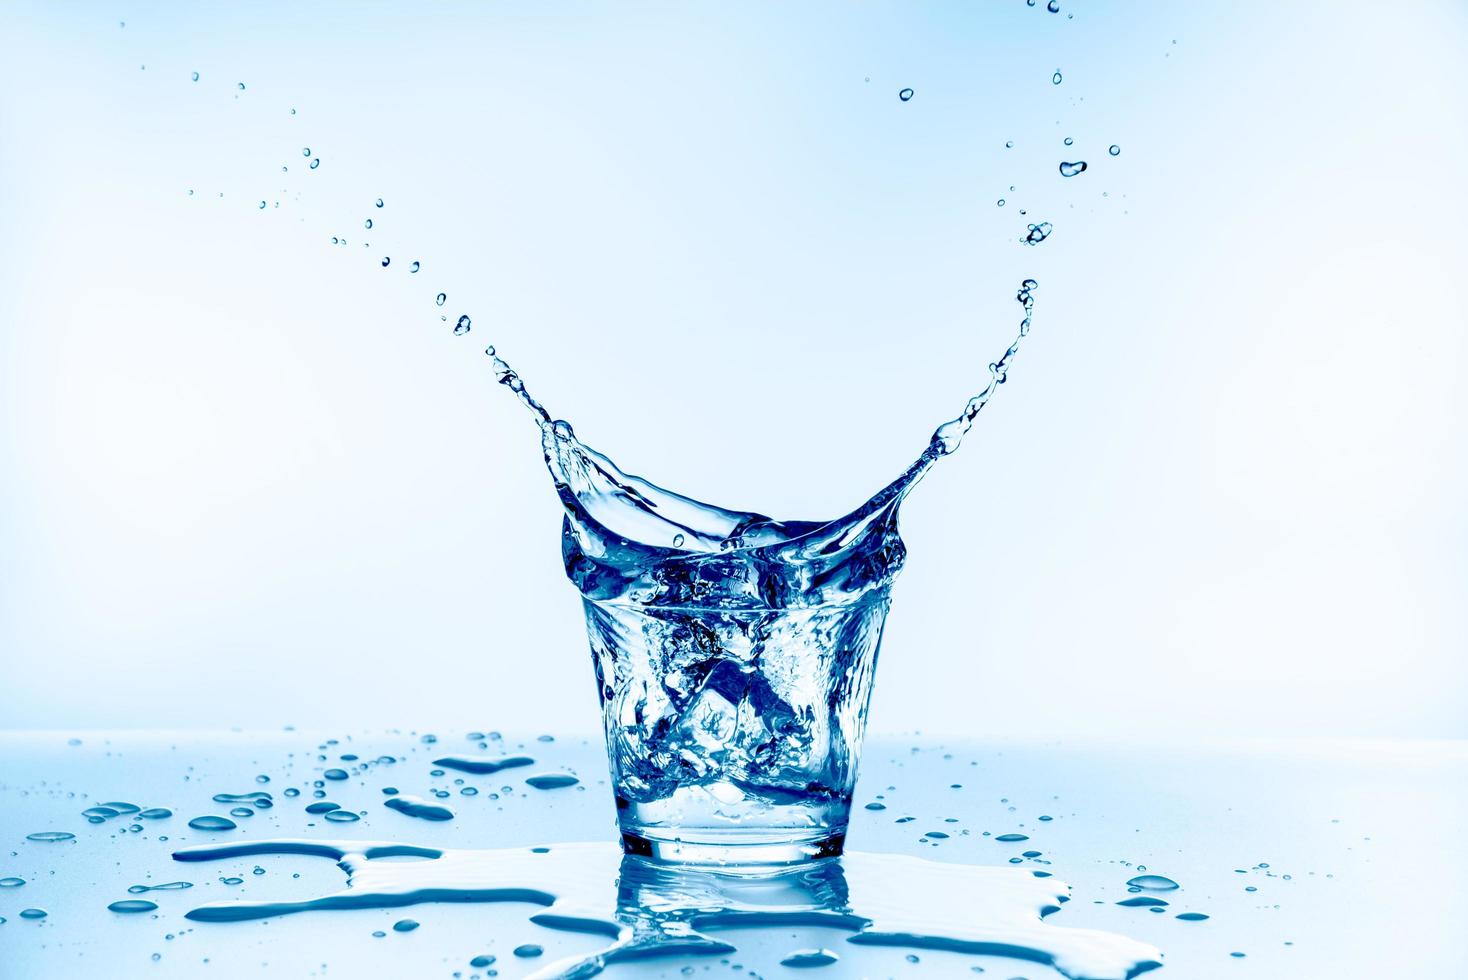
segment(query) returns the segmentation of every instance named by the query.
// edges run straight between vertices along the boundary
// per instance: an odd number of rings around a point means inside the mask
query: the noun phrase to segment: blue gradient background
[[[1463,288],[1468,144],[1468,11],[1459,3],[1066,4],[1059,16],[1014,1],[979,5],[297,5],[53,4],[11,1],[0,11],[0,725],[18,727],[404,725],[592,731],[596,704],[577,597],[559,567],[559,515],[531,425],[493,381],[480,349],[493,341],[554,411],[631,470],[710,501],[803,519],[840,513],[896,474],[975,389],[1015,328],[1014,284],[1038,278],[1035,334],[963,452],[930,474],[903,517],[911,560],[897,587],[872,709],[875,729],[976,734],[1124,733],[1468,735],[1468,404],[1457,380],[1468,346]],[[440,289],[476,326],[452,338],[431,301]],[[1049,243],[1026,250],[1019,207],[1057,227]],[[1087,159],[1087,174],[1060,179],[1060,159]]]

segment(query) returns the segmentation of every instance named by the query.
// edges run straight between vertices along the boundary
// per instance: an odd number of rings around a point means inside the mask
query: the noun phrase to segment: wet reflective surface
[[[399,731],[373,734],[12,734],[0,738],[0,942],[8,976],[332,976],[799,976],[864,976],[1127,977],[1451,975],[1459,961],[1448,912],[1463,897],[1468,850],[1455,833],[1468,801],[1468,748],[1461,743],[1258,742],[1189,746],[873,741],[866,750],[846,855],[797,868],[738,875],[661,865],[618,853],[614,809],[599,740]],[[514,758],[532,763],[448,767],[447,760]],[[529,782],[550,773],[579,779],[548,791]],[[231,830],[205,819],[242,809]],[[437,806],[450,816],[423,820],[416,806]]]

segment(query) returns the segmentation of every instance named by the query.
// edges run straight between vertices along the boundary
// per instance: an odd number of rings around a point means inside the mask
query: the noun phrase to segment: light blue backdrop
[[[1033,338],[962,453],[935,470],[909,503],[903,525],[910,549],[879,667],[872,723],[885,731],[1468,735],[1468,485],[1464,267],[1468,14],[1460,3],[1063,4],[1061,14],[1009,3],[818,5],[343,4],[336,6],[4,3],[0,23],[0,726],[280,726],[593,729],[596,705],[576,595],[559,568],[558,511],[530,424],[492,380],[480,350],[492,340],[557,413],[631,470],[705,499],[788,517],[833,517],[894,475],[978,386],[1018,320],[1013,287],[1026,275],[1040,280]],[[1017,244],[1034,219],[1056,225],[1039,249]],[[453,338],[438,314],[473,316],[469,336]],[[1089,161],[1086,174],[1060,178],[1061,159]]]

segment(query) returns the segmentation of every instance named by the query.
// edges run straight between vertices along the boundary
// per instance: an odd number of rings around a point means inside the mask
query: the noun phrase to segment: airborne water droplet
[[[310,165],[310,169],[317,169],[320,163],[319,158],[312,158]]]
[[[446,293],[441,292],[436,295],[435,302],[437,306],[443,306],[446,300]]]
[[[1081,173],[1087,169],[1087,164],[1085,161],[1067,162],[1062,161],[1059,166],[1059,171],[1063,177],[1072,177]]]
[[[373,226],[373,222],[370,218],[365,220],[364,225],[365,228],[370,230]]]
[[[1006,202],[1005,198],[1001,198],[997,200],[997,207],[1001,207],[1005,206]]]
[[[238,83],[238,89],[242,91],[246,89],[246,84],[242,81]]]
[[[1047,10],[1052,13],[1057,13],[1060,9],[1059,0],[1049,0],[1047,6]]]
[[[309,158],[311,155],[311,151],[310,147],[303,147],[302,152],[302,156]]]
[[[672,543],[675,548],[681,548],[685,542],[685,536],[681,533],[676,533],[672,539]]]
[[[1037,245],[1047,239],[1053,230],[1052,224],[1047,222],[1028,225],[1028,232],[1025,238],[1020,241],[1031,246]]]
[[[1120,151],[1120,146],[1114,144],[1110,146],[1108,151],[1110,155],[1115,156],[1119,155]]]
[[[200,77],[199,72],[195,71],[191,73],[192,81],[197,82]]]
[[[384,200],[380,197],[375,200],[375,206],[378,208],[382,208],[384,205]]]
[[[1063,141],[1064,145],[1069,146],[1073,145],[1073,138],[1067,137]]]
[[[469,332],[471,325],[470,317],[466,314],[461,316],[456,323],[453,329],[454,335],[458,336]]]
[[[42,842],[58,842],[75,839],[75,835],[68,832],[51,831],[49,832],[40,832],[28,834],[26,839],[31,841]]]
[[[261,200],[258,205],[259,209],[265,209],[267,206],[267,201]]]
[[[1055,86],[1061,84],[1063,79],[1062,73],[1057,68],[1052,77],[1052,82]]]
[[[911,88],[904,88],[899,93],[899,97],[901,101],[906,102],[911,100],[914,94],[914,90]]]
[[[390,264],[390,257],[384,256],[380,264],[384,267],[388,267]]]
[[[409,269],[410,273],[414,273],[418,272],[420,268],[420,264],[417,260],[411,263]]]

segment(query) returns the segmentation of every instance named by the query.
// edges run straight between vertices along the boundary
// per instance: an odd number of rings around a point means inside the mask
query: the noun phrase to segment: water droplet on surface
[[[454,336],[462,335],[470,331],[471,321],[469,315],[461,315],[453,329]]]
[[[27,908],[20,911],[19,916],[24,919],[34,920],[45,918],[48,914],[45,909],[35,908]]]
[[[1119,145],[1114,144],[1110,146],[1108,151],[1110,155],[1115,156],[1119,155],[1121,151]]]
[[[1136,907],[1161,907],[1169,904],[1166,900],[1152,896],[1143,896],[1139,895],[1127,899],[1121,900],[1116,903],[1118,906],[1131,908]]]
[[[356,822],[361,819],[357,813],[343,809],[336,809],[329,812],[324,816],[327,821],[343,823],[348,822]]]
[[[486,967],[492,964],[496,961],[496,957],[488,954],[477,955],[468,962],[471,967],[480,968]]]
[[[1166,891],[1179,889],[1178,883],[1169,878],[1158,875],[1147,874],[1129,879],[1126,883],[1129,887],[1157,891]]]
[[[1062,73],[1057,68],[1052,77],[1052,83],[1055,85],[1061,85],[1063,78]]]
[[[194,829],[206,831],[226,831],[236,829],[238,824],[227,818],[218,816],[207,815],[195,818],[189,821],[188,826]]]
[[[305,812],[312,814],[318,814],[327,813],[340,808],[339,804],[323,800],[309,804],[305,808]]]
[[[1174,917],[1179,920],[1192,922],[1197,921],[1205,921],[1210,918],[1207,914],[1194,912],[1180,913]]]
[[[813,968],[827,966],[838,962],[839,958],[838,954],[830,950],[822,949],[799,950],[791,953],[780,961],[781,965],[798,969],[805,968]]]
[[[394,931],[402,933],[412,931],[419,928],[420,923],[415,920],[409,919],[404,919],[396,922],[393,926]]]
[[[900,100],[904,102],[910,101],[915,93],[912,88],[904,88],[899,93]]]
[[[539,945],[535,944],[524,944],[516,947],[513,951],[513,955],[524,958],[531,958],[540,956],[543,952],[543,948]]]
[[[117,901],[106,906],[109,910],[117,913],[132,914],[154,911],[158,908],[157,904],[150,901],[133,899]]]
[[[993,838],[999,842],[1021,842],[1029,839],[1027,835],[1015,833],[1008,833]]]
[[[417,273],[420,268],[420,263],[417,261],[413,261],[410,265],[409,269],[410,273]]]
[[[1053,230],[1052,224],[1048,222],[1042,222],[1029,225],[1026,237],[1021,240],[1024,244],[1032,246],[1037,245],[1047,239]]]
[[[0,878],[0,888],[11,888],[24,886],[25,882],[24,879],[15,877]]]
[[[526,784],[535,788],[545,790],[568,787],[575,785],[579,782],[578,778],[569,774],[561,773],[546,773],[533,775],[526,778]]]
[[[1062,161],[1059,166],[1059,172],[1064,177],[1072,177],[1084,172],[1087,168],[1087,163],[1084,161],[1068,162]]]
[[[453,819],[454,815],[453,811],[446,807],[435,804],[411,795],[397,795],[383,802],[386,807],[411,817],[435,821],[444,821]]]
[[[441,292],[436,295],[435,304],[440,307],[442,307],[446,300],[446,293]]]
[[[230,810],[230,816],[238,818],[246,818],[254,815],[254,810],[246,807],[237,807]]]
[[[74,839],[75,835],[68,832],[40,832],[28,834],[26,840],[41,842],[60,842]]]

